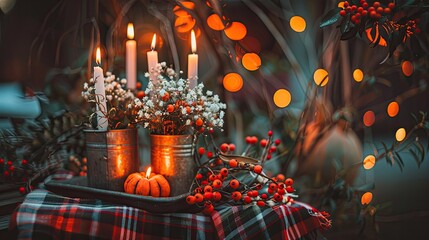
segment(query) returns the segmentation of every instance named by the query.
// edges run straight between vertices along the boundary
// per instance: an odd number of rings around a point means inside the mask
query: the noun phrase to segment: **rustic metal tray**
[[[122,192],[113,191],[88,187],[87,178],[85,177],[76,177],[71,179],[58,181],[52,180],[46,183],[45,184],[47,189],[52,192],[63,196],[70,197],[91,199],[96,198],[111,203],[125,205],[145,210],[154,213],[171,213],[178,212],[195,213],[202,210],[195,205],[190,205],[186,203],[186,198],[188,194],[184,194],[172,197],[155,198],[155,197],[135,195]]]

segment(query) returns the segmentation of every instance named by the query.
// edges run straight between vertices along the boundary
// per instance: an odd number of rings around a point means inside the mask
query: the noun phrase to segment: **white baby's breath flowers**
[[[110,129],[127,128],[131,124],[136,124],[136,121],[139,117],[139,113],[133,109],[138,110],[142,107],[142,103],[139,99],[134,96],[133,92],[124,88],[127,82],[125,78],[120,79],[110,72],[106,72],[104,80],[105,90],[105,94],[107,102],[107,110],[105,114],[108,119]],[[83,85],[82,97],[85,100],[96,105],[98,104],[96,97],[94,85],[94,80],[92,77],[87,84],[86,81]]]
[[[149,128],[153,134],[185,134],[198,131],[213,130],[216,128],[222,128],[223,124],[224,110],[227,106],[219,101],[219,97],[211,91],[204,91],[204,84],[200,83],[193,89],[189,89],[188,81],[179,77],[173,69],[169,67],[164,63],[159,63],[156,68],[159,72],[157,85],[155,87],[150,80],[147,87],[144,91],[146,96],[142,100],[142,105],[139,107],[138,122],[142,123],[145,128]]]

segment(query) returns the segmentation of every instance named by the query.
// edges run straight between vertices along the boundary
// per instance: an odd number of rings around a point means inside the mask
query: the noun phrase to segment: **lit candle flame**
[[[147,170],[146,174],[146,178],[149,178],[151,173],[151,168],[150,166]]]
[[[127,35],[128,39],[133,39],[134,37],[134,30],[133,23],[128,23],[127,30]]]
[[[151,50],[155,50],[156,42],[156,34],[154,34],[152,40],[151,46]]]
[[[96,52],[96,61],[97,65],[100,65],[101,63],[101,54],[100,47],[97,47]]]
[[[196,43],[196,39],[194,30],[192,30],[191,33],[191,45],[192,53],[195,54],[197,49]]]

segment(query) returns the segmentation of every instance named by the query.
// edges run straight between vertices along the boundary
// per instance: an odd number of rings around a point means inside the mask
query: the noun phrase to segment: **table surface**
[[[104,202],[97,199],[70,198],[58,195],[43,189],[37,189],[26,196],[25,200],[15,211],[11,220],[10,229],[18,232],[18,239],[120,239],[318,239],[321,235],[318,230],[330,226],[323,214],[307,204],[296,202],[290,206],[280,205],[273,207],[260,207],[255,205],[237,206],[226,206],[218,208],[209,216],[201,214],[181,213],[155,214],[136,208]]]

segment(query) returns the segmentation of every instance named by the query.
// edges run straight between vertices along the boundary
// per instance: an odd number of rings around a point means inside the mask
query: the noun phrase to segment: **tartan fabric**
[[[254,205],[242,206],[229,206],[218,208],[210,217],[199,214],[173,213],[169,214],[153,214],[140,209],[107,203],[94,199],[69,198],[57,195],[42,189],[38,189],[28,194],[25,200],[15,211],[11,220],[10,229],[17,231],[19,239],[171,239],[317,239],[321,237],[318,230],[329,227],[330,223],[320,212],[310,206],[296,201],[292,206],[283,205],[272,207],[259,207]],[[59,172],[51,177],[54,179],[67,179],[72,177],[65,172]]]
[[[130,207],[106,204],[99,200],[71,198],[67,198],[56,195],[44,190],[39,189],[28,194],[24,202],[16,209],[11,221],[11,230],[17,229],[18,235],[18,239],[214,239],[216,234],[210,217],[197,214],[176,213],[172,214],[152,214],[142,210]]]
[[[212,214],[213,221],[218,233],[219,239],[310,239],[317,239],[322,236],[317,231],[322,228],[324,221],[328,221],[324,216],[315,209],[308,205],[298,202],[296,202],[290,206],[284,205],[280,205],[272,207],[259,207],[255,205],[245,206],[236,206],[224,208]]]

